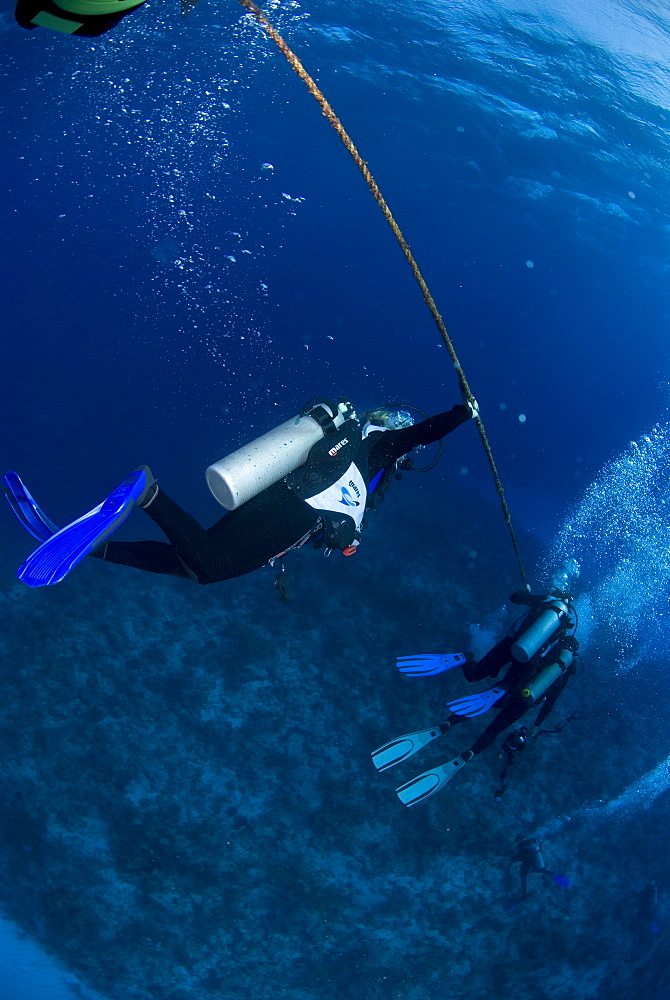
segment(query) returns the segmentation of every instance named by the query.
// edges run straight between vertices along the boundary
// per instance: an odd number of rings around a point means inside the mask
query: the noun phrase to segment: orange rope
[[[257,5],[250,0],[239,0],[242,6],[252,15],[275,44],[321,107],[322,113],[337,133],[360,171],[393,232],[400,247],[407,260],[452,360],[459,382],[464,402],[472,407],[476,413],[475,419],[493,476],[504,516],[510,535],[524,586],[526,585],[526,577],[514,528],[501,481],[483,423],[477,411],[477,405],[442,317],[409,246],[370,170],[330,104],[314,80],[305,69],[302,63]]]

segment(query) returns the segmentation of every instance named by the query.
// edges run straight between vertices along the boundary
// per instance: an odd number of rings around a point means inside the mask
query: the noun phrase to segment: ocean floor
[[[393,792],[397,784],[467,748],[486,722],[474,719],[398,768],[377,775],[369,752],[392,737],[442,721],[445,701],[468,692],[457,670],[433,679],[405,678],[394,669],[395,655],[467,648],[471,623],[486,624],[518,583],[498,509],[458,485],[447,498],[424,487],[420,503],[395,489],[353,559],[304,550],[287,560],[295,599],[287,606],[279,601],[270,570],[208,588],[87,560],[60,586],[31,592],[13,576],[32,544],[6,511],[1,526],[0,598],[3,694],[0,710],[0,903],[5,916],[107,1000],[316,1000],[458,1000],[613,1000],[636,993],[650,1000],[667,996],[668,926],[653,934],[640,907],[640,895],[651,878],[670,888],[667,842],[670,796],[609,811],[604,806],[668,755],[667,738],[651,704],[633,713],[635,678],[615,682],[595,651],[566,691],[547,726],[580,711],[583,716],[518,756],[503,803],[493,802],[502,763],[491,748],[427,803],[406,810]],[[544,828],[545,863],[571,880],[568,888],[531,874],[532,893],[520,903],[515,838]],[[540,555],[529,537],[523,543],[530,563]]]

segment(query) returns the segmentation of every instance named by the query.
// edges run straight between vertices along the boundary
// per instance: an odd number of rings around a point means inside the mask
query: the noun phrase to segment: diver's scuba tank
[[[327,401],[311,401],[299,414],[208,467],[206,471],[206,481],[215,499],[228,510],[235,509],[296,469],[306,461],[311,449],[324,435],[337,429],[348,419],[355,418],[356,414],[349,403],[342,402],[338,405]]]
[[[542,669],[530,684],[522,690],[522,697],[532,705],[541,699],[551,685],[571,667],[578,644],[574,638],[568,636],[555,658],[551,657],[551,664]]]
[[[541,841],[536,837],[529,837],[522,840],[518,843],[518,856],[519,860],[526,864],[528,868],[536,872],[540,873],[545,870]]]
[[[520,663],[527,663],[550,638],[567,617],[569,612],[569,606],[565,600],[555,597],[548,597],[544,603],[545,608],[532,623],[529,627],[522,632],[511,647],[511,656]]]

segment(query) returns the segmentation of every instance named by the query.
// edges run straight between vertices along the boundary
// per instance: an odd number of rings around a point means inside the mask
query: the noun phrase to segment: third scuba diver
[[[491,745],[498,736],[535,706],[542,705],[533,726],[536,736],[575,669],[575,657],[579,645],[573,634],[578,624],[569,593],[552,586],[546,595],[532,595],[525,589],[510,596],[513,603],[529,605],[529,610],[479,662],[475,662],[471,653],[445,654],[419,654],[398,658],[397,667],[408,676],[433,676],[460,665],[467,681],[476,682],[488,677],[495,678],[504,667],[509,666],[506,675],[499,684],[482,692],[449,702],[447,706],[452,713],[445,722],[423,731],[407,734],[385,744],[373,752],[372,759],[377,769],[382,771],[411,757],[425,746],[467,719],[481,715],[499,702],[498,713],[469,749],[464,751],[448,762],[426,771],[396,789],[399,799],[407,806],[415,805],[439,791],[466,763]]]
[[[477,414],[475,406],[460,403],[448,411],[414,424],[409,412],[392,406],[370,413],[362,427],[351,404],[320,399],[309,401],[297,416],[210,466],[205,474],[212,494],[229,512],[206,530],[160,489],[147,465],[135,471],[96,508],[60,530],[43,514],[15,472],[7,472],[3,481],[5,495],[21,525],[42,543],[17,571],[20,580],[33,587],[58,583],[86,555],[152,572],[191,579],[205,585],[243,575],[279,559],[287,552],[311,542],[352,555],[360,542],[365,510],[370,509],[410,450],[437,441]],[[169,542],[148,541],[126,542],[106,540],[136,506],[142,507],[165,534]]]
[[[542,843],[538,836],[532,835],[527,837],[519,836],[517,840],[514,860],[520,863],[521,901],[529,895],[528,884],[528,875],[532,873],[545,875],[551,878],[555,883],[563,888],[567,888],[570,884],[570,879],[546,867],[542,851]]]

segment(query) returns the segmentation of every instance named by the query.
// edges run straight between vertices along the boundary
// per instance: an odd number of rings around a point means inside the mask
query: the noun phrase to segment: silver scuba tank
[[[339,428],[348,417],[355,416],[352,406],[342,402],[336,407],[319,402],[307,413],[299,414],[208,467],[206,471],[206,481],[215,499],[228,510],[235,509],[296,469],[305,462],[311,449],[325,434],[325,427],[311,414],[320,411],[319,415],[325,419],[326,427]]]
[[[565,601],[555,598],[550,598],[545,602],[546,608],[516,640],[511,649],[511,656],[520,663],[527,663],[554,633],[568,613],[568,606]]]
[[[568,648],[561,649],[553,663],[543,669],[535,678],[522,692],[522,697],[530,703],[534,704],[541,699],[548,689],[571,665],[574,658],[573,653]]]
[[[519,859],[527,864],[529,868],[537,872],[543,872],[545,868],[544,859],[543,859],[541,842],[535,837],[529,837],[519,843]]]

